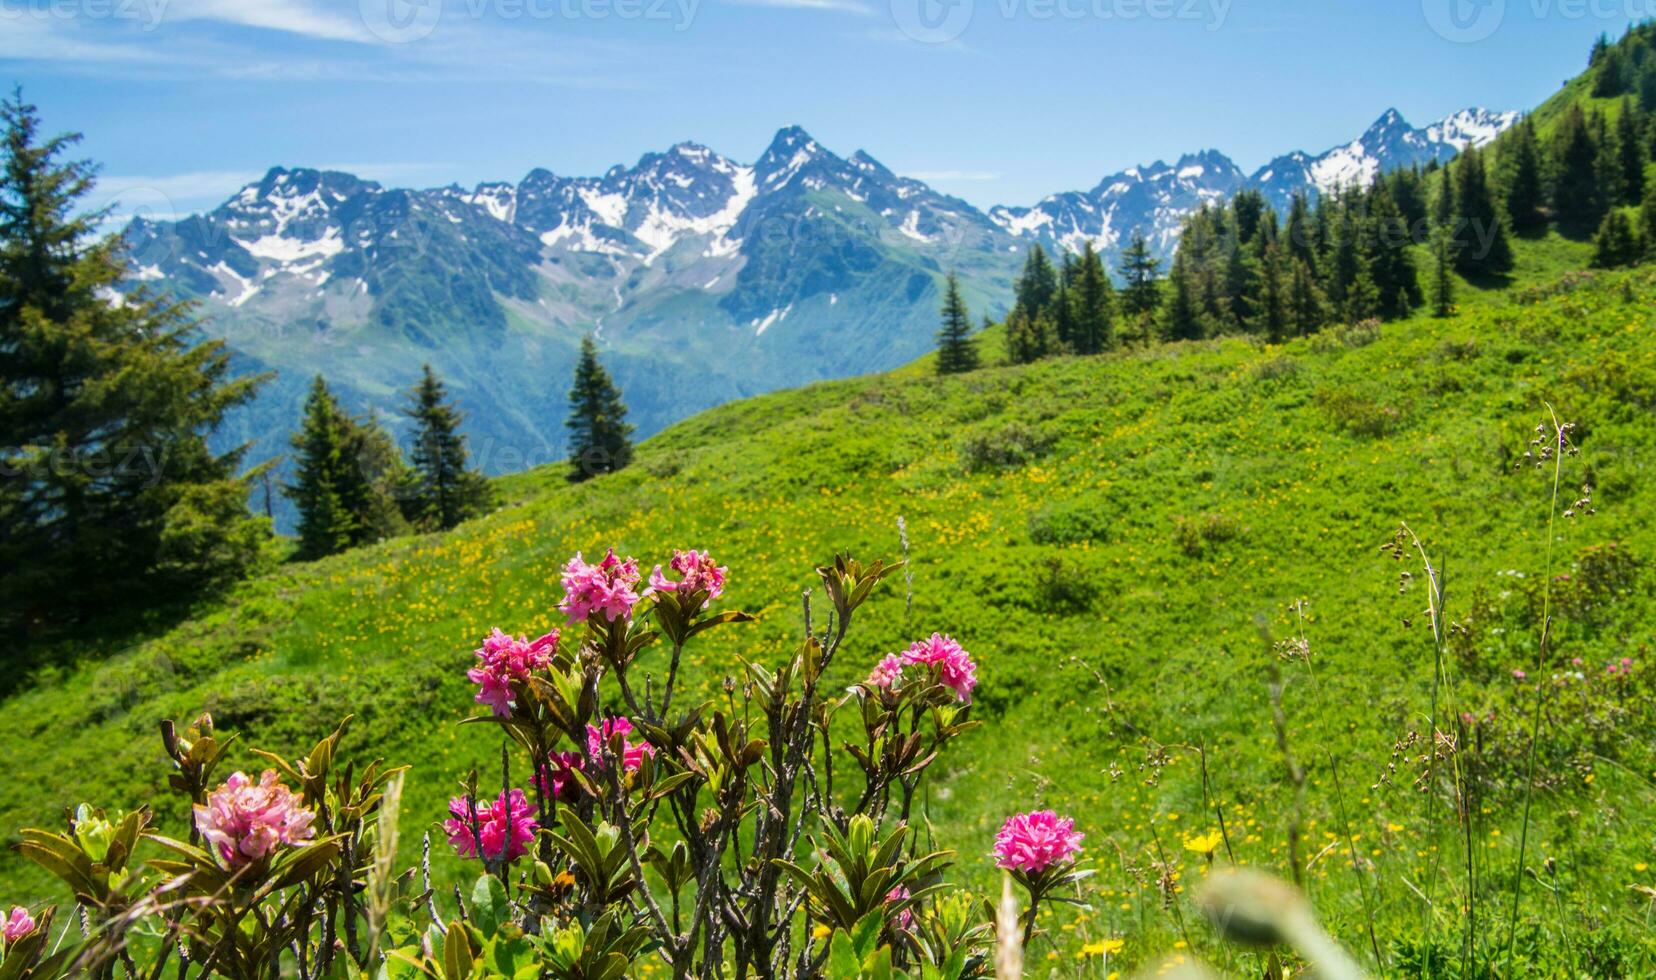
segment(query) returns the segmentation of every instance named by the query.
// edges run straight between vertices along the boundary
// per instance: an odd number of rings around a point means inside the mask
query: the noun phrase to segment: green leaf
[[[473,921],[486,939],[495,936],[510,919],[509,904],[503,883],[492,874],[483,874],[476,880],[471,897]]]

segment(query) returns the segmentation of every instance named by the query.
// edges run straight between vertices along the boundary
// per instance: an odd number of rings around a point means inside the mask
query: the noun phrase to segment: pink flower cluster
[[[579,552],[566,564],[562,577],[565,595],[559,607],[574,622],[586,621],[595,611],[611,622],[629,618],[640,597],[636,590],[641,576],[634,558],[619,559],[611,548],[603,560],[596,565],[586,563]]]
[[[1605,670],[1608,675],[1615,676],[1619,674],[1626,674],[1631,673],[1633,662],[1631,658],[1624,657],[1618,662],[1612,662],[1607,664]]]
[[[667,579],[663,574],[661,566],[657,565],[649,578],[651,588],[660,592],[678,592],[693,593],[705,590],[709,602],[722,596],[728,567],[716,565],[709,553],[693,550],[676,550],[669,566],[680,575],[680,580],[676,582]]]
[[[911,894],[906,887],[899,886],[890,890],[884,897],[884,904],[889,906],[907,900]],[[912,907],[905,907],[897,913],[895,923],[898,930],[907,930],[911,927],[914,917]]]
[[[1075,831],[1073,819],[1058,817],[1054,811],[1043,810],[1014,815],[1008,818],[996,836],[993,851],[997,866],[1004,869],[1038,873],[1058,864],[1072,861],[1079,852],[1084,835]]]
[[[256,784],[242,772],[233,773],[226,782],[208,795],[206,804],[193,807],[195,824],[209,845],[228,866],[237,867],[263,859],[281,844],[293,844],[312,839],[315,813],[301,807],[297,798],[280,782],[275,770],[265,770]]]
[[[886,654],[879,662],[871,672],[866,682],[870,686],[882,689],[888,689],[900,681],[904,663],[903,659],[896,654]]]
[[[560,802],[568,802],[577,798],[581,792],[580,784],[574,779],[573,772],[584,769],[582,756],[577,752],[552,752],[537,779],[537,784],[542,792]]]
[[[941,683],[953,689],[960,702],[970,704],[972,699],[971,692],[978,682],[975,674],[976,666],[969,654],[950,636],[934,633],[930,638],[914,643],[902,655],[902,663],[932,665],[938,666]]]
[[[513,695],[512,684],[525,682],[532,671],[547,665],[556,650],[560,635],[556,629],[530,642],[521,636],[515,638],[496,627],[475,654],[480,663],[467,671],[467,678],[480,686],[474,701],[490,706],[497,717],[509,716]]]
[[[514,788],[508,793],[504,792],[491,804],[475,803],[476,831],[474,836],[471,820],[471,806],[465,796],[452,798],[449,805],[450,819],[443,822],[450,844],[462,858],[475,858],[480,841],[483,858],[491,860],[513,860],[525,854],[539,827],[523,790]]]
[[[3,938],[5,943],[10,944],[29,935],[35,931],[36,923],[23,906],[14,906],[10,911],[9,917],[3,924]]]
[[[655,747],[646,741],[632,742],[625,737],[633,732],[634,727],[626,717],[617,716],[604,721],[602,729],[592,725],[587,725],[588,741],[588,754],[595,759],[600,759],[612,736],[618,734],[622,736],[622,768],[628,772],[635,771],[641,766],[645,755],[654,756]]]

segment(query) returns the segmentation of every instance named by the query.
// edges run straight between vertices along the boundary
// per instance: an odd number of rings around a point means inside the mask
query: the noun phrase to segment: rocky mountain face
[[[1140,228],[1163,256],[1171,253],[1185,215],[1247,187],[1258,187],[1283,207],[1294,192],[1320,193],[1394,167],[1444,159],[1511,126],[1516,115],[1470,110],[1418,130],[1390,111],[1359,139],[1316,157],[1288,153],[1249,177],[1214,150],[1106,176],[1093,190],[1055,194],[1032,207],[980,209],[893,172],[863,150],[840,158],[796,126],[781,130],[756,162],[743,165],[695,143],[683,143],[597,177],[568,177],[537,168],[518,182],[418,190],[390,188],[340,172],[276,168],[210,212],[171,222],[135,221],[126,229],[135,280],[201,301],[211,335],[225,338],[245,369],[276,371],[276,378],[223,438],[254,442],[254,460],[283,453],[309,378],[321,372],[356,410],[380,412],[395,428],[403,392],[428,361],[446,378],[467,413],[472,450],[490,473],[510,471],[560,457],[569,372],[582,334],[598,338],[643,435],[722,401],[826,378],[891,368],[932,347],[942,277],[958,271],[973,313],[1000,314],[1029,245],[1078,250],[1086,240],[1112,256]]]

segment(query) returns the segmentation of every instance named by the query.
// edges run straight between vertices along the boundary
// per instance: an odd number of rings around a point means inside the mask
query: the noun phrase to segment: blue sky
[[[537,165],[565,174],[592,174],[681,140],[695,140],[744,162],[756,159],[779,126],[797,123],[842,155],[863,147],[889,166],[981,205],[1030,203],[1053,191],[1083,188],[1126,166],[1213,146],[1249,169],[1289,149],[1320,150],[1354,137],[1389,106],[1419,126],[1468,105],[1528,109],[1583,66],[1592,39],[1656,12],[1656,0],[0,0],[0,80],[22,84],[52,130],[78,129],[124,209],[181,212],[210,206],[272,165],[337,167],[392,184],[419,186],[518,178]]]

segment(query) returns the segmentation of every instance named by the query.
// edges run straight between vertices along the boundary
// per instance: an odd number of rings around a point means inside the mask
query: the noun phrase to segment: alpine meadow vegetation
[[[302,562],[270,563],[177,622],[63,639],[0,705],[15,732],[0,795],[0,827],[15,828],[0,861],[0,977],[739,978],[1490,977],[1638,977],[1656,975],[1656,676],[1650,671],[1655,617],[1656,267],[1646,264],[1654,33],[1642,27],[1594,51],[1589,72],[1481,153],[1276,212],[1252,194],[1195,214],[1165,280],[1142,248],[1129,248],[1119,291],[1091,248],[1055,259],[1032,247],[1005,320],[968,337],[965,301],[945,301],[940,350],[901,369],[728,403],[633,446],[620,395],[589,340],[570,398],[577,459],[500,479],[462,515],[404,509],[411,475],[375,422],[346,414],[317,379],[296,452],[332,464],[355,439],[384,469],[298,472],[320,515]],[[450,414],[434,410],[415,467],[429,484],[466,467]],[[444,404],[432,376],[415,404]]]

